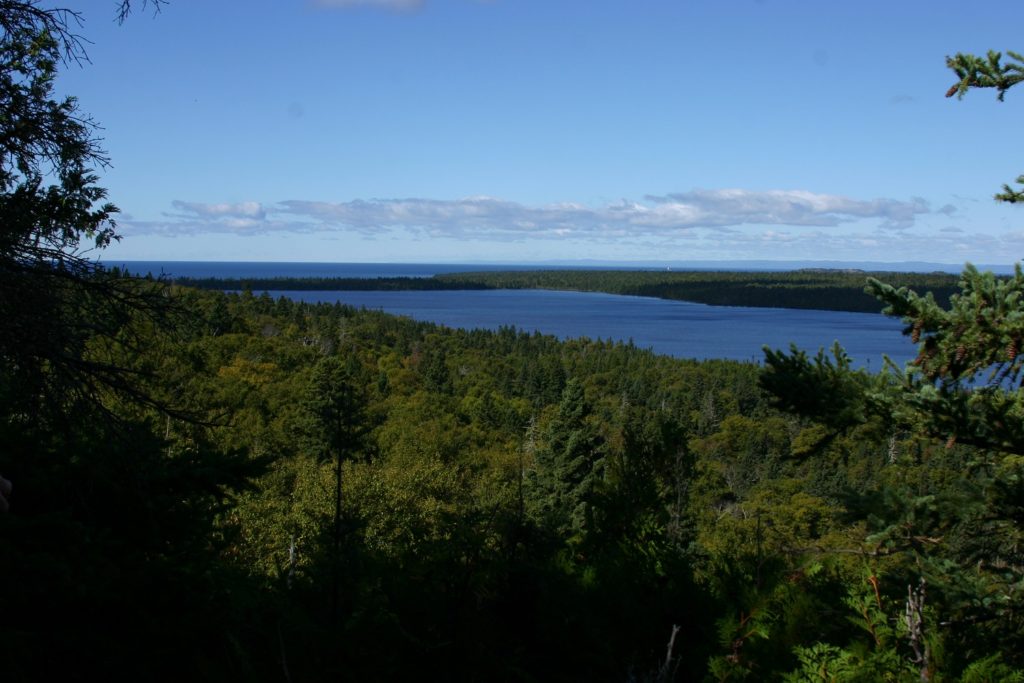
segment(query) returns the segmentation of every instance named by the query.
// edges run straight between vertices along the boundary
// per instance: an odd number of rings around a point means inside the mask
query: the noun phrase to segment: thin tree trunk
[[[342,455],[339,448],[336,459],[336,482],[334,524],[334,537],[331,605],[332,613],[332,620],[337,622],[339,601],[340,583],[342,527]]]

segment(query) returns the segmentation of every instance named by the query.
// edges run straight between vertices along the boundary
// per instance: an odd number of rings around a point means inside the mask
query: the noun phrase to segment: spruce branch
[[[995,194],[994,198],[999,201],[1010,203],[1024,202],[1024,190],[1015,190],[1008,184],[1003,184],[1003,192]],[[1020,175],[1016,180],[1015,183],[1024,185],[1024,175]]]
[[[998,100],[1003,101],[1006,91],[1024,79],[1024,56],[1012,51],[1006,51],[1011,63],[1003,63],[1001,52],[990,50],[985,57],[975,55],[959,53],[952,57],[947,57],[947,66],[956,73],[958,80],[946,93],[946,97],[956,96],[961,100],[970,88],[996,88]]]
[[[1024,56],[1014,51],[1007,51],[1007,59],[1004,63],[1002,53],[990,49],[985,57],[960,53],[946,59],[947,66],[956,74],[958,80],[946,92],[946,98],[956,95],[961,100],[971,88],[995,88],[997,92],[997,99],[1003,102],[1006,91],[1024,80]],[[1008,184],[1003,184],[1003,191],[994,196],[995,200],[1011,203],[1024,202],[1024,190],[1015,190]],[[1024,175],[1020,175],[1015,182],[1024,185]]]

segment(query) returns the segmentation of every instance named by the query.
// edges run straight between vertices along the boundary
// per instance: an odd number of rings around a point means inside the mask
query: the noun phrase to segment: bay
[[[273,292],[296,300],[344,303],[464,329],[510,326],[529,332],[537,331],[564,339],[585,337],[635,343],[638,347],[681,358],[722,359],[761,362],[764,347],[788,349],[791,342],[811,354],[839,340],[859,368],[881,369],[883,353],[900,364],[914,357],[916,348],[901,332],[901,322],[880,315],[813,310],[707,306],[703,304],[610,294],[536,290],[487,290],[483,291]],[[444,273],[495,270],[582,269],[634,269],[540,264],[315,263],[144,261],[109,262],[135,273],[185,277],[245,278],[250,277],[428,277]]]
[[[812,354],[839,340],[859,368],[878,369],[883,366],[883,353],[899,364],[915,357],[915,346],[901,334],[901,322],[878,314],[807,310],[716,306],[651,298],[597,293],[541,290],[486,290],[480,291],[274,291],[269,294],[309,302],[338,302],[464,329],[510,326],[529,332],[537,331],[564,339],[581,337],[634,343],[638,347],[681,358],[720,359],[760,362],[763,358],[762,346],[788,349],[791,343]]]

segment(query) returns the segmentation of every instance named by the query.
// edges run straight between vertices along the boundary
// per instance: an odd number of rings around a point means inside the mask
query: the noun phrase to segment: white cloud
[[[233,218],[262,221],[266,218],[266,212],[261,203],[254,202],[206,204],[202,203],[173,200],[172,207],[187,217],[210,219],[226,219]]]
[[[267,209],[260,202],[220,203],[205,203],[174,200],[171,204],[173,211],[164,214],[164,220],[149,221],[130,219],[118,221],[125,234],[151,234],[167,236],[181,236],[222,233],[247,234],[264,234],[272,232],[309,232],[312,226],[307,223],[294,221],[288,222],[269,218]]]
[[[829,260],[842,261],[868,260],[881,262],[910,260],[943,263],[970,261],[992,264],[1006,263],[1006,254],[1019,253],[1024,240],[1024,233],[1005,233],[1000,235],[932,230],[895,231],[878,229],[871,231],[848,231],[841,228],[803,231],[791,231],[753,228],[748,230],[728,233],[715,233],[711,239],[702,240],[700,244],[686,247],[685,258],[698,258],[732,260],[743,259]],[[673,245],[667,244],[662,251],[669,254]]]
[[[903,201],[889,199],[859,200],[804,191],[755,191],[730,189],[725,190],[697,190],[660,196],[646,196],[643,202],[623,200],[619,203],[593,208],[574,203],[532,206],[490,197],[472,197],[455,200],[442,200],[415,198],[357,200],[346,202],[291,200],[280,202],[273,211],[323,223],[325,228],[371,232],[404,229],[419,230],[431,235],[465,238],[526,237],[611,237],[665,234],[699,228],[734,228],[745,225],[830,226],[865,219],[879,219],[881,228],[905,229],[913,226],[917,216],[931,211],[922,199]]]
[[[832,226],[858,219],[875,218],[882,220],[882,227],[900,229],[912,227],[917,215],[929,213],[927,202],[919,198],[903,201],[889,199],[857,200],[837,195],[821,194],[798,190],[790,191],[754,191],[738,189],[704,190],[699,189],[688,192],[646,197],[651,202],[688,207],[695,212],[694,223],[712,225],[769,224],[800,226]]]
[[[573,201],[534,206],[483,195],[451,200],[416,198],[392,199],[359,199],[343,202],[294,199],[277,202],[206,203],[175,200],[162,221],[121,221],[124,234],[150,234],[166,236],[209,234],[259,235],[274,234],[352,234],[366,238],[389,234],[401,239],[437,239],[467,242],[547,240],[581,242],[670,251],[686,244],[702,249],[757,256],[763,251],[793,249],[809,251],[839,250],[887,245],[908,246],[907,236],[920,231],[907,231],[921,214],[950,213],[947,207],[932,212],[924,200],[858,199],[801,190],[754,191],[741,189],[698,190],[645,197],[638,201],[626,199],[594,208]],[[851,224],[855,232],[843,236],[842,225]],[[937,246],[942,240],[924,240],[930,248]]]

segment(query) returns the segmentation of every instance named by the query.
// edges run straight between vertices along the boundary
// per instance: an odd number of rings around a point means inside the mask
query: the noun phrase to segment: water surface
[[[308,291],[270,292],[274,297],[283,295],[301,301],[339,302],[465,329],[482,328],[494,330],[501,326],[512,326],[529,332],[538,331],[564,339],[580,337],[632,341],[639,347],[682,358],[760,361],[763,357],[762,346],[788,349],[791,342],[813,354],[839,340],[860,367],[881,368],[883,353],[901,363],[913,357],[915,346],[901,334],[901,322],[876,314],[807,310],[716,306],[652,298],[595,293],[540,290],[477,290],[469,291]]]

